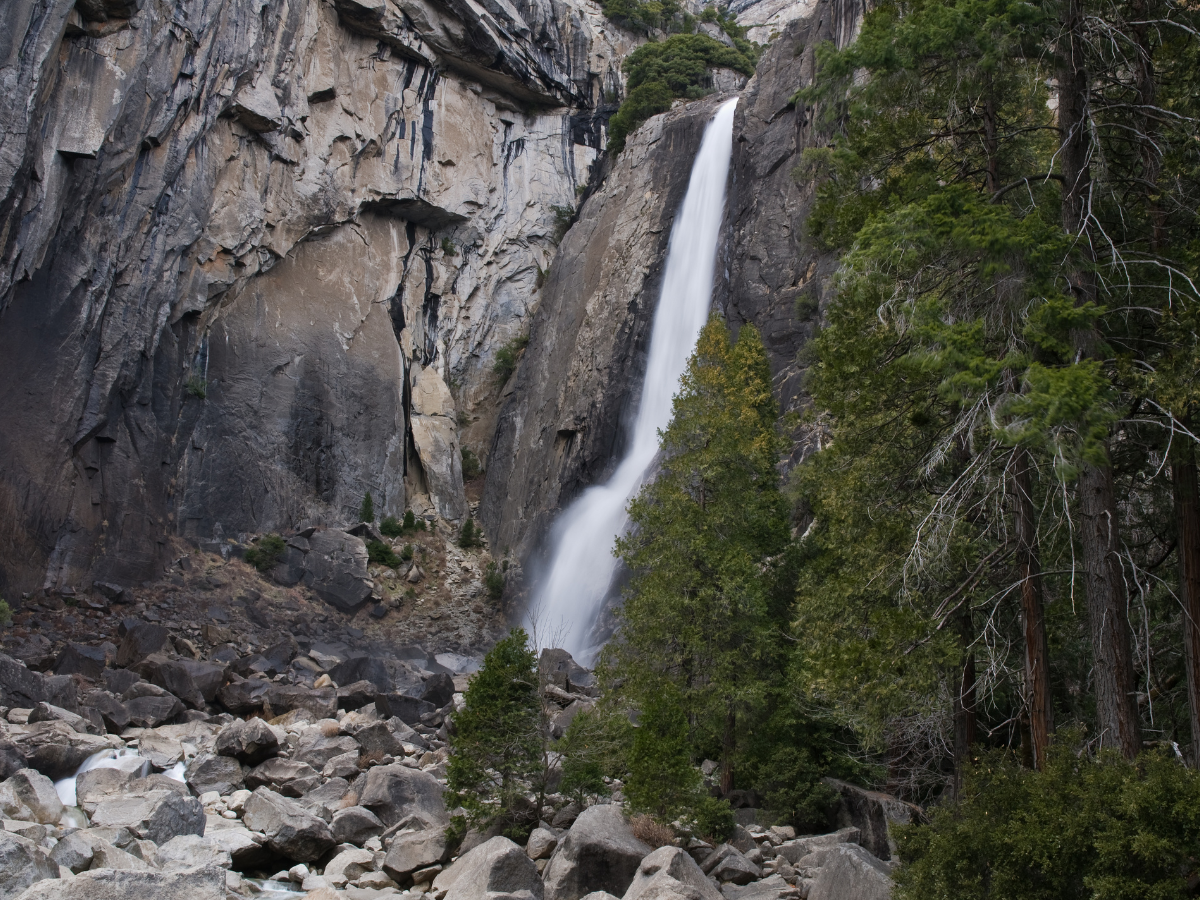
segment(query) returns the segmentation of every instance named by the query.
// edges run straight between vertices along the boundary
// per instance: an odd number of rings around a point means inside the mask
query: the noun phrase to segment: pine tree
[[[788,509],[779,489],[777,465],[782,450],[768,364],[758,333],[746,325],[732,345],[725,325],[714,316],[703,329],[674,404],[672,421],[662,436],[663,468],[630,505],[631,532],[618,542],[618,550],[633,574],[620,615],[619,637],[609,645],[610,680],[621,680],[623,696],[649,720],[640,733],[641,760],[657,758],[645,742],[660,732],[664,758],[679,760],[682,745],[695,763],[708,754],[722,761],[721,787],[727,792],[734,784],[734,760],[744,750],[756,716],[760,716],[770,678],[781,679],[787,660],[779,630],[787,626],[791,588],[780,590],[789,539]],[[636,770],[634,783],[661,784],[664,798],[687,794],[682,780]],[[679,722],[686,723],[686,740],[680,746]],[[656,811],[663,812],[670,803],[665,798]]]
[[[375,519],[374,505],[371,493],[367,491],[362,502],[359,515],[361,522],[372,523]]]
[[[447,771],[447,807],[461,807],[465,813],[453,824],[460,835],[468,827],[483,828],[500,818],[508,835],[527,835],[541,811],[525,802],[525,794],[531,790],[540,797],[544,785],[545,765],[545,730],[538,690],[537,658],[523,629],[515,629],[489,652],[464,693],[465,708],[454,714]]]

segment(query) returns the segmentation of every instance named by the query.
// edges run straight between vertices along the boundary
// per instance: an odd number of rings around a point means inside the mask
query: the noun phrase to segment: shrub
[[[690,816],[686,816],[698,834],[711,838],[715,842],[724,842],[733,832],[736,824],[732,808],[727,801],[708,796],[700,796],[690,809]]]
[[[1041,772],[1024,769],[1010,754],[989,753],[966,772],[960,801],[934,810],[929,824],[899,828],[898,840],[903,866],[897,873],[896,899],[947,900],[1117,900],[1121,898],[1182,898],[1190,896],[1188,882],[1196,877],[1200,850],[1200,774],[1163,752],[1147,752],[1133,762],[1108,752],[1097,758],[1075,755],[1061,733]]]
[[[604,16],[632,31],[647,34],[652,30],[658,28],[667,28],[680,14],[683,8],[674,0],[602,0],[601,5]]]
[[[529,334],[521,334],[502,345],[497,352],[493,364],[493,372],[501,383],[507,382],[515,370],[522,354],[529,341]]]
[[[277,565],[281,560],[286,549],[286,545],[283,539],[277,534],[267,534],[260,538],[255,546],[247,550],[245,554],[245,561],[261,572],[265,572]]]
[[[632,818],[630,824],[635,837],[651,847],[655,849],[674,844],[675,836],[673,829],[654,820],[651,816],[643,814]]]
[[[562,778],[559,787],[560,792],[582,807],[593,798],[606,796],[611,792],[604,775],[623,773],[625,758],[633,729],[626,717],[604,703],[576,714],[563,737],[553,747],[561,756]]]
[[[11,609],[6,601],[0,598],[0,628],[5,627],[9,622],[11,618]]]
[[[459,546],[465,549],[473,548],[482,546],[482,530],[478,528],[471,517],[468,517],[460,532],[459,541]]]
[[[447,237],[443,237],[441,240],[441,248],[445,256],[451,257],[455,256],[457,252],[451,239]]]
[[[401,558],[395,554],[389,545],[384,542],[371,540],[367,542],[368,557],[370,563],[379,564],[394,569],[399,568],[402,564]]]
[[[747,75],[753,74],[758,52],[757,47],[746,40],[735,39],[736,46],[731,48],[704,34],[679,34],[660,42],[650,42],[636,49],[623,63],[629,94],[609,123],[609,152],[616,154],[623,149],[626,137],[648,118],[669,109],[672,101],[677,98],[698,98],[709,91],[711,68],[729,68]]]
[[[415,530],[415,517],[413,511],[410,509],[405,512],[403,523],[404,530]]]
[[[405,544],[400,555],[400,558],[405,561],[412,561],[414,554],[414,549],[412,544]]]
[[[556,206],[550,207],[555,214],[554,243],[559,243],[566,234],[576,217],[576,209],[571,206]]]
[[[489,599],[493,601],[498,601],[502,597],[505,585],[505,578],[501,571],[493,560],[486,566],[484,577],[484,585]]]
[[[483,474],[483,468],[477,456],[469,448],[463,448],[461,451],[462,474],[465,481],[473,480]]]
[[[185,389],[188,394],[202,400],[206,399],[207,389],[207,384],[206,380],[198,376],[194,376],[189,378],[185,385]]]
[[[360,509],[360,521],[370,523],[375,521],[375,515],[372,494],[368,491],[364,497]]]
[[[393,538],[401,536],[404,532],[404,528],[398,520],[393,516],[386,516],[380,524],[379,529],[384,536]]]

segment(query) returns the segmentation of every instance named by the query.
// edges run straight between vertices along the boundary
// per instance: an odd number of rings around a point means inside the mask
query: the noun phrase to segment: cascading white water
[[[662,289],[654,319],[648,364],[628,452],[607,484],[587,489],[561,516],[553,531],[553,551],[547,573],[536,594],[527,619],[541,646],[560,646],[586,664],[595,651],[588,644],[588,635],[610,586],[616,566],[613,545],[627,525],[627,504],[638,490],[658,450],[658,432],[669,424],[673,399],[710,307],[714,267],[732,147],[732,129],[736,99],[723,104],[708,126],[694,162],[685,198],[672,228]]]

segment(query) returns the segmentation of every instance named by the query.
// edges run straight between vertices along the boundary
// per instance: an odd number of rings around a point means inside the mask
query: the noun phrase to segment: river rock
[[[0,829],[0,900],[13,900],[31,885],[42,880],[59,878],[58,864],[53,861],[32,841]]]
[[[545,870],[545,891],[547,900],[575,900],[592,891],[605,890],[618,895],[624,894],[635,877],[642,859],[651,853],[651,848],[636,838],[619,805],[601,804],[590,807],[582,812],[561,841]]]
[[[71,879],[38,882],[22,896],[22,900],[138,900],[225,900],[225,871],[217,866],[171,872],[144,872],[107,869],[96,869],[83,872]]]
[[[137,837],[160,845],[181,834],[204,835],[206,821],[204,810],[200,801],[171,790],[152,790],[141,794],[132,794],[99,802],[92,817],[92,825],[99,827],[126,828]]]
[[[39,772],[25,767],[0,784],[0,813],[9,818],[49,825],[58,824],[64,808],[51,780]]]
[[[543,900],[544,888],[535,863],[526,855],[523,849],[507,838],[497,836],[472,849],[434,879],[433,892],[446,891],[443,900],[480,900],[480,898],[523,897],[529,900]]]
[[[325,821],[310,814],[299,804],[264,787],[259,787],[246,802],[242,820],[248,828],[263,833],[271,850],[296,862],[309,862],[319,858],[336,845]]]
[[[450,821],[442,797],[443,785],[430,774],[397,764],[386,766],[375,766],[368,771],[364,788],[359,799],[359,804],[374,812],[384,824],[390,827],[410,816],[415,816],[429,827],[443,827]]]
[[[890,900],[892,881],[889,867],[864,848],[853,844],[840,844],[833,848],[813,883],[809,893],[809,900]]]
[[[269,726],[262,720],[255,718],[244,722],[236,721],[224,726],[216,738],[215,749],[217,754],[237,758],[240,762],[250,765],[254,765],[277,753],[279,746],[278,738]]]
[[[101,751],[124,747],[123,741],[113,736],[99,736],[79,733],[64,722],[50,721],[25,726],[24,731],[11,733],[12,741],[19,753],[25,757],[29,767],[35,769],[54,780],[72,775],[87,758]]]

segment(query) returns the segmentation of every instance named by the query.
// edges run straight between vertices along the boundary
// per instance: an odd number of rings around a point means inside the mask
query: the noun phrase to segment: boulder
[[[544,648],[541,653],[538,664],[539,677],[542,684],[551,684],[563,690],[568,690],[570,682],[570,674],[575,670],[586,672],[583,668],[576,663],[570,653],[560,648]]]
[[[142,678],[179,698],[184,704],[193,709],[204,708],[205,699],[182,660],[172,659],[161,653],[153,653],[132,667]]]
[[[228,677],[227,667],[221,663],[199,660],[178,660],[179,665],[189,674],[194,685],[207,703],[214,703],[220,689],[225,683]]]
[[[141,794],[136,793],[101,801],[92,816],[92,824],[96,827],[127,828],[136,837],[162,845],[177,835],[186,834],[204,835],[206,820],[203,807],[198,799],[170,790],[152,790]]]
[[[298,761],[310,764],[315,770],[320,770],[333,758],[348,753],[357,753],[361,747],[355,739],[344,735],[329,737],[321,735],[301,743],[293,757]]]
[[[444,707],[452,701],[455,690],[453,677],[449,674],[444,672],[431,675],[425,682],[421,698],[435,707],[440,708]]]
[[[890,833],[891,826],[907,824],[920,819],[923,814],[919,807],[882,792],[868,790],[837,779],[825,778],[823,782],[834,788],[839,793],[839,803],[835,818],[839,827],[855,827],[861,832],[855,841],[876,857],[885,861],[891,859],[896,851],[895,842]]]
[[[253,833],[239,823],[221,819],[217,820],[223,824],[219,827],[207,828],[203,840],[212,846],[230,854],[233,866],[240,870],[255,869],[267,864],[271,855],[268,850],[263,849],[264,837]]]
[[[590,807],[581,813],[562,840],[545,870],[545,891],[547,900],[576,900],[586,894],[598,890],[605,890],[618,895],[624,894],[635,877],[642,859],[651,853],[651,848],[635,837],[619,805],[604,804]]]
[[[286,635],[283,639],[273,644],[261,653],[262,657],[268,662],[271,671],[277,674],[287,670],[292,660],[300,653],[300,649],[294,637]]]
[[[345,886],[350,881],[355,881],[364,874],[375,869],[375,860],[374,855],[371,851],[355,848],[348,848],[341,851],[326,864],[323,874],[327,884],[340,888]]]
[[[390,755],[394,757],[402,757],[404,752],[401,740],[384,722],[378,722],[355,731],[354,738],[368,756],[373,756],[376,760],[386,755]]]
[[[787,882],[780,875],[776,874],[764,879],[741,886],[730,883],[723,885],[720,894],[727,900],[794,900],[799,896],[796,888]]]
[[[245,775],[245,786],[251,790],[263,786],[269,786],[286,794],[285,786],[299,779],[308,779],[319,774],[313,767],[301,761],[276,757],[263,762]]]
[[[683,849],[672,846],[665,846],[651,853],[641,861],[633,880],[624,894],[623,900],[648,900],[659,897],[690,896],[688,889],[694,893],[694,900],[724,900],[721,893],[712,883],[694,860]]]
[[[337,693],[334,687],[312,688],[301,685],[288,685],[271,683],[265,692],[265,700],[270,706],[272,712],[277,715],[297,709],[309,710],[316,718],[334,718],[337,712]]]
[[[4,817],[47,825],[57,824],[62,816],[64,808],[52,781],[40,772],[25,767],[0,784],[0,812]]]
[[[340,662],[328,670],[329,677],[338,685],[347,685],[361,681],[367,681],[379,692],[386,692],[392,690],[392,682],[386,666],[383,660],[368,656],[355,656]]]
[[[130,791],[130,783],[141,774],[140,768],[136,770],[126,767],[103,767],[91,769],[76,776],[75,792],[76,796],[76,806],[84,810],[89,816],[93,814],[100,803]]]
[[[443,900],[485,900],[522,897],[526,900],[543,900],[544,888],[535,863],[526,855],[523,849],[507,838],[497,836],[474,848],[462,856],[451,866],[439,874],[433,882],[433,892],[446,891]]]
[[[412,872],[446,862],[450,855],[443,829],[432,830],[402,833],[393,838],[382,866],[383,870],[400,884],[407,884],[411,879]]]
[[[534,860],[549,858],[553,853],[558,843],[558,839],[554,832],[539,826],[532,831],[527,841],[526,852],[529,857]]]
[[[354,613],[368,601],[374,589],[368,575],[368,555],[364,541],[360,538],[337,529],[327,529],[314,533],[309,539],[309,549],[304,558],[304,583],[325,602],[345,612]]]
[[[90,692],[84,697],[84,705],[96,711],[100,716],[106,728],[109,733],[118,734],[130,724],[130,714],[124,705],[110,691],[97,689]]]
[[[224,727],[216,738],[215,749],[218,755],[233,757],[248,765],[254,765],[276,754],[279,746],[278,739],[273,730],[261,719],[251,719],[245,722],[239,721],[232,722]]]
[[[211,836],[189,835],[180,835],[171,839],[158,848],[154,856],[155,866],[165,871],[212,866],[228,869],[232,868],[232,856],[229,850]]]
[[[333,816],[330,824],[331,832],[335,841],[340,844],[345,843],[360,845],[371,837],[381,834],[384,830],[384,825],[374,813],[362,806],[353,806],[337,811]]]
[[[75,731],[81,733],[103,733],[104,729],[94,727],[90,719],[50,703],[40,701],[30,712],[27,719],[27,724],[35,724],[41,722],[57,721],[66,723]]]
[[[104,689],[118,696],[124,694],[140,681],[140,677],[133,671],[126,669],[106,669],[102,678]]]
[[[53,861],[32,841],[0,829],[0,900],[13,900],[34,883],[47,879],[58,879],[58,864]]]
[[[128,630],[124,636],[118,649],[115,664],[117,668],[131,668],[153,654],[158,653],[167,646],[169,639],[169,632],[164,626],[147,622],[140,622]]]
[[[9,778],[19,770],[27,767],[27,761],[23,754],[7,736],[0,734],[0,779]]]
[[[415,816],[429,827],[445,827],[449,819],[442,797],[443,785],[429,773],[396,764],[387,766],[376,766],[368,771],[365,786],[359,799],[359,803],[373,812],[386,825],[390,827],[411,816]]]
[[[88,829],[73,832],[64,836],[50,851],[50,858],[58,865],[76,874],[89,868],[94,857],[96,844],[102,840],[96,832],[97,830]]]
[[[130,717],[129,724],[136,727],[147,728],[154,728],[173,720],[184,711],[184,705],[178,698],[168,692],[154,694],[147,694],[123,700],[124,706]]]
[[[216,699],[228,711],[236,715],[244,715],[261,710],[271,683],[263,679],[252,678],[233,680],[219,688]]]
[[[168,770],[185,757],[182,742],[160,731],[143,731],[139,738],[138,752],[141,757],[148,759],[156,770]]]
[[[200,754],[193,758],[186,771],[185,779],[187,783],[197,795],[212,791],[226,795],[244,787],[244,778],[241,764],[234,757],[206,754]]]
[[[728,848],[728,852],[722,853],[715,865],[710,868],[706,862],[704,869],[719,881],[723,883],[732,883],[738,885],[744,885],[761,877],[762,873],[760,868],[737,849],[725,844]]]
[[[246,802],[243,817],[246,827],[264,834],[269,848],[278,854],[296,862],[307,862],[318,859],[335,846],[331,832],[323,820],[309,813],[297,803],[264,787],[259,787]]]
[[[338,708],[350,711],[355,711],[374,703],[378,690],[372,682],[365,680],[360,680],[337,688],[337,702]]]
[[[26,731],[10,735],[18,752],[27,760],[28,766],[55,780],[73,775],[87,758],[104,750],[115,749],[125,746],[120,739],[112,736],[99,736],[79,733],[62,721],[49,721],[27,726]]]
[[[422,716],[436,712],[438,708],[431,703],[405,694],[395,693],[385,693],[377,696],[375,702],[376,709],[383,718],[387,719],[396,717],[408,725],[415,725],[420,723]]]
[[[786,841],[776,848],[776,854],[794,866],[798,864],[800,860],[815,851],[824,848],[831,848],[843,843],[857,843],[860,835],[858,828],[850,827],[829,834],[805,836]]]
[[[308,791],[299,799],[300,804],[307,810],[326,821],[331,821],[336,813],[344,807],[347,794],[350,790],[350,785],[346,778],[335,776],[330,778],[325,784]],[[357,779],[358,774],[357,767],[353,776]]]
[[[54,672],[59,675],[78,674],[92,681],[99,681],[103,674],[107,661],[105,652],[99,648],[73,642],[68,642],[59,655],[54,665]]]
[[[833,848],[810,888],[809,900],[890,900],[892,883],[889,867],[864,848],[853,844],[841,844]]]
[[[148,900],[225,900],[226,872],[218,866],[171,872],[144,872],[109,869],[95,869],[84,872],[71,879],[59,879],[37,882],[22,895],[22,900]]]
[[[6,654],[0,653],[0,705],[19,708],[31,708],[39,702],[50,700],[44,677]]]

